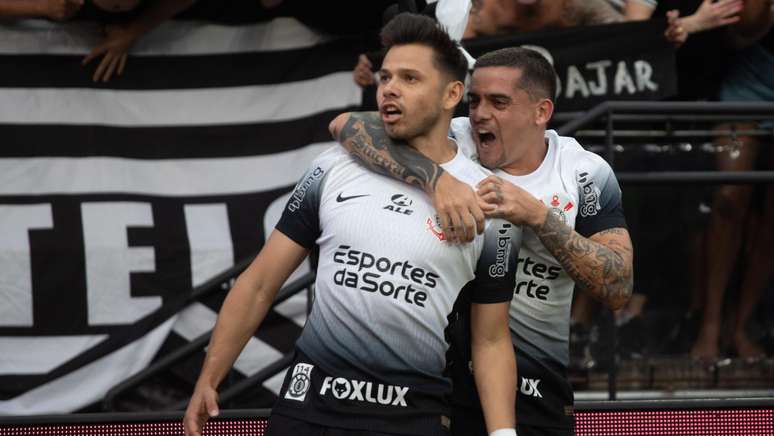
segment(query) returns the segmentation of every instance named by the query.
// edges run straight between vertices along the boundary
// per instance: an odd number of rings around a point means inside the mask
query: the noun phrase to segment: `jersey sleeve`
[[[275,228],[303,247],[310,249],[314,247],[317,239],[321,233],[319,213],[324,181],[336,159],[332,157],[338,153],[329,150],[318,157],[302,177],[294,189]]]
[[[485,231],[482,251],[477,265],[474,279],[470,284],[471,302],[481,304],[498,303],[512,300],[516,274],[516,261],[521,243],[521,228],[503,220],[493,220]]]
[[[627,228],[622,203],[621,190],[612,169],[606,161],[596,154],[585,152],[588,154],[582,158],[575,172],[575,179],[577,186],[579,198],[579,207],[575,225],[575,229],[580,235],[587,237],[604,230],[618,227]]]

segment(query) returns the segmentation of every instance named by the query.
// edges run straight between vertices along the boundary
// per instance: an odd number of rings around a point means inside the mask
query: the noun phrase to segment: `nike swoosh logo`
[[[344,197],[340,192],[335,200],[340,203],[343,202],[353,199],[362,197],[369,196],[369,194],[356,195]]]

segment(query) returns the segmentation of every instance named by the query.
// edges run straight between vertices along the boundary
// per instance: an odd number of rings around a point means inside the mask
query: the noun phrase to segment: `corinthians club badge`
[[[284,396],[285,399],[293,400],[303,402],[311,384],[311,372],[314,366],[306,363],[297,363],[293,370],[292,377],[288,388]]]
[[[541,201],[549,207],[549,211],[559,216],[564,224],[567,224],[566,212],[569,212],[575,205],[569,200],[564,201],[560,199],[559,194],[555,193],[552,195],[548,196]]]

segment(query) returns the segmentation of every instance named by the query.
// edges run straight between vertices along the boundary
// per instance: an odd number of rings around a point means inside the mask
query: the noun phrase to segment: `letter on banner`
[[[128,243],[127,226],[153,226],[152,210],[150,204],[137,202],[100,202],[82,204],[83,227],[86,259],[86,269],[89,325],[95,325],[132,323],[161,307],[162,297],[154,296],[131,297],[130,272],[155,272],[155,258],[153,248],[147,247],[129,247]]]
[[[225,204],[198,204],[184,206],[188,238],[190,246],[192,281],[194,287],[198,286],[223,271],[234,265],[233,246],[227,208]]]
[[[39,229],[52,228],[53,224],[51,205],[47,204],[37,204],[33,205],[6,205],[0,206],[0,302],[0,326],[33,326],[32,278],[30,250],[29,229]]]

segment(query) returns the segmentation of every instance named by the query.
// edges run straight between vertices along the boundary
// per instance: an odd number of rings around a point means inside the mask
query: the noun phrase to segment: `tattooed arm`
[[[479,196],[492,206],[485,209],[486,216],[503,218],[517,225],[525,225],[530,226],[546,248],[563,267],[579,288],[601,301],[614,310],[622,308],[631,296],[633,284],[633,253],[631,241],[627,230],[623,228],[611,228],[595,233],[588,238],[584,237],[564,223],[560,216],[550,211],[541,201],[522,189],[496,176],[490,176],[479,184]]]
[[[484,229],[484,216],[475,194],[472,189],[443,170],[440,166],[418,151],[404,142],[393,140],[387,134],[377,112],[356,112],[340,115],[330,123],[329,129],[334,138],[345,148],[369,168],[376,172],[418,187],[426,192],[431,197],[447,241],[469,241]]]
[[[428,193],[433,192],[440,176],[445,172],[442,168],[424,155],[404,142],[392,140],[386,133],[381,120],[377,112],[355,112],[339,116],[331,127],[331,132],[341,145],[372,170],[418,187]]]
[[[581,290],[587,292],[614,310],[622,308],[628,301],[632,293],[633,285],[633,253],[631,241],[627,230],[623,228],[613,228],[601,231],[588,238],[585,238],[567,226],[557,214],[548,211],[542,224],[533,228],[543,244],[560,263]]]

